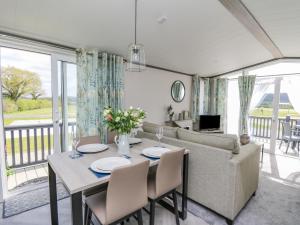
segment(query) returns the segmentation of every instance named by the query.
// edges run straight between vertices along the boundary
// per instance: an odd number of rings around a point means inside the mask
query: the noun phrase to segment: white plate
[[[128,138],[129,144],[137,144],[142,142],[142,140],[143,139],[130,137]]]
[[[88,144],[86,145],[82,145],[77,148],[77,152],[78,151],[82,153],[94,153],[103,151],[109,148],[107,145],[101,144]]]
[[[151,147],[143,149],[142,153],[146,156],[156,158],[160,158],[162,154],[163,154],[170,151],[170,149],[159,147]]]
[[[112,170],[119,167],[129,165],[131,164],[131,161],[125,158],[121,157],[107,157],[109,158],[104,158],[97,160],[92,163],[90,167],[93,171],[101,173],[111,173]]]

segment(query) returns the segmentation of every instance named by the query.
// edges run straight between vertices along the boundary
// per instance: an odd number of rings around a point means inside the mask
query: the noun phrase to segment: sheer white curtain
[[[273,93],[274,91],[274,78],[257,78],[254,88],[249,110],[249,113],[259,106],[259,105],[263,99],[264,95],[268,93]],[[253,133],[253,130],[250,123],[250,125],[248,128],[248,130],[251,137]]]
[[[230,134],[234,134],[238,135],[239,119],[238,121],[240,111],[240,107],[239,93],[238,80],[236,79],[231,79],[233,80],[228,80],[227,99],[227,133]]]
[[[288,96],[291,103],[293,107],[296,112],[300,113],[300,77],[298,76],[291,76],[293,77],[285,78],[284,79],[283,85],[284,91],[284,92],[288,93]]]
[[[261,101],[262,101],[262,97],[267,93],[273,93],[274,90],[272,88],[274,84],[274,79],[272,78],[257,78],[254,89],[250,105],[250,110],[248,111],[251,111],[256,108]]]

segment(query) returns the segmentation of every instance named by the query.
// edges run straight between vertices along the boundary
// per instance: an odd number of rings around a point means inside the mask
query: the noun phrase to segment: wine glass
[[[72,134],[72,149],[71,156],[69,156],[73,159],[77,158],[81,155],[77,152],[77,147],[79,143],[79,139],[74,133],[73,131]]]
[[[156,137],[158,138],[159,142],[159,147],[162,147],[161,142],[161,140],[163,136],[163,127],[158,127],[156,130]]]

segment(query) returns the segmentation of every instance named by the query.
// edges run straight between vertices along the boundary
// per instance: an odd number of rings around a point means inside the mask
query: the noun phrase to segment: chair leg
[[[229,225],[233,225],[234,221],[226,218],[226,223]]]
[[[286,150],[286,154],[287,154],[290,143],[290,141],[288,141]]]
[[[154,225],[155,219],[155,201],[154,200],[150,200],[150,223],[148,224],[153,225]]]
[[[86,203],[84,206],[84,224],[86,224],[87,218],[88,209],[88,205]]]
[[[85,217],[86,221],[85,219],[85,225],[90,225],[91,222],[92,212],[89,208],[90,207],[87,207],[86,212],[87,213]]]
[[[142,210],[139,210],[137,213],[138,221],[138,225],[143,225],[142,212]]]
[[[175,189],[172,193],[174,208],[174,212],[176,219],[176,225],[180,225],[179,216],[178,209],[177,196],[176,191]]]

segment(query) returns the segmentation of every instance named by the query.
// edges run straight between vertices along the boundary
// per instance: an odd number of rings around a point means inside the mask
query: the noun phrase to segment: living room
[[[299,224],[300,184],[300,109],[298,88],[300,84],[299,14],[300,6],[298,0],[278,1],[223,0],[153,1],[144,0],[42,1],[0,0],[0,66],[1,70],[0,109],[0,207],[2,214],[0,225],[85,224],[209,224],[220,225],[227,224],[290,225]]]

